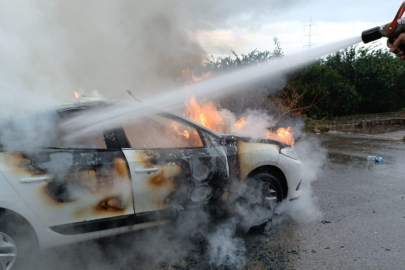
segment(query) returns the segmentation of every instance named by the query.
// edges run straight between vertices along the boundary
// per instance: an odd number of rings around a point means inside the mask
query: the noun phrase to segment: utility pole
[[[393,110],[395,113],[396,109],[396,104],[397,88],[397,83],[398,79],[397,74],[397,66],[393,64],[392,66],[394,67],[395,71],[395,81],[394,79],[395,85],[393,95]]]
[[[352,63],[351,67],[353,68],[354,72],[354,87],[357,92],[356,86],[357,84],[357,70],[356,68]],[[352,115],[354,115],[355,109],[353,106],[352,111]],[[355,98],[354,94],[353,97],[354,98]]]
[[[307,35],[304,35],[304,38],[308,39],[307,40],[306,46],[305,44],[304,47],[308,48],[309,51],[315,44],[312,41],[312,37],[315,35],[313,31],[314,27],[315,29],[317,28],[316,24],[313,24],[312,19],[312,15],[310,18],[310,22],[309,24],[304,26],[304,33],[308,29]]]
[[[352,64],[351,66],[353,69],[355,74],[354,79],[354,86],[356,89],[357,81],[357,71],[356,67]]]

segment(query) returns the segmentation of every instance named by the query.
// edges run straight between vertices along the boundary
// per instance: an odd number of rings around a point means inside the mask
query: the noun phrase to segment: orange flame
[[[181,77],[177,78],[177,81],[180,81],[191,80],[195,82],[202,81],[200,80],[206,79],[210,77],[212,73],[211,71],[201,73],[201,76],[196,76],[194,72],[195,71],[193,71],[189,69],[186,69],[181,71]]]
[[[190,137],[189,131],[188,130],[184,130],[184,132],[178,134],[183,136],[187,139],[191,138]]]
[[[187,139],[191,138],[190,137],[190,134],[188,130],[183,130],[185,131],[181,132],[178,130],[178,126],[176,122],[172,122],[171,127],[172,125],[173,129],[177,132],[177,134],[182,136],[186,138]]]
[[[279,141],[289,145],[294,145],[295,141],[294,140],[294,135],[290,127],[287,128],[279,128],[276,133],[270,132],[267,133],[266,139],[270,139]]]
[[[243,117],[237,121],[234,125],[238,130],[241,130],[247,123],[246,119],[247,118]]]
[[[200,105],[194,96],[192,96],[185,103],[186,105],[186,109],[183,114],[189,118],[214,131],[221,133],[228,133],[232,132],[230,128],[233,125],[239,131],[244,131],[242,130],[248,123],[245,117],[240,118],[237,122],[233,123],[224,123],[226,122],[219,112],[217,108],[214,104],[209,102]],[[276,133],[270,132],[263,134],[263,137],[281,142],[290,145],[294,145],[294,135],[290,126],[289,128],[279,128]],[[179,132],[176,130],[178,134],[184,136],[184,132]]]
[[[194,96],[192,96],[185,102],[186,108],[183,114],[189,118],[212,130],[216,131],[221,132],[221,126],[223,122],[223,118],[221,116],[213,103],[206,103],[202,105],[199,104]]]
[[[75,91],[73,92],[76,99],[80,98],[79,97],[79,96],[78,92]]]
[[[206,116],[205,118],[204,114],[200,114],[200,123],[204,126],[206,126],[207,121],[206,120]]]
[[[200,77],[195,76],[194,73],[194,71],[192,74],[192,78],[194,82],[201,81],[201,80],[209,78],[211,76],[211,72],[208,72],[202,73]]]

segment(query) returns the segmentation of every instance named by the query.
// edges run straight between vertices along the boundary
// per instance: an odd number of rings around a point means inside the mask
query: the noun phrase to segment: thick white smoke
[[[276,224],[288,217],[300,222],[308,223],[322,220],[323,215],[319,208],[317,198],[313,196],[311,184],[315,181],[320,180],[319,177],[321,175],[322,169],[325,166],[327,158],[327,150],[320,144],[320,139],[304,134],[295,146],[295,150],[301,159],[300,159],[303,164],[303,181],[301,186],[302,194],[298,201],[288,201],[281,204],[276,211],[280,215],[274,220]]]
[[[276,126],[277,122],[274,118],[267,113],[263,111],[257,110],[249,110],[244,113],[238,117],[233,113],[228,110],[223,109],[218,112],[222,116],[223,122],[223,133],[235,135],[240,136],[249,137],[255,139],[265,138],[268,132],[269,128],[272,128]],[[239,119],[243,119],[244,123],[243,127],[239,127],[235,124]]]
[[[53,97],[59,101],[73,97],[72,92],[76,90],[80,93],[89,95],[96,88],[107,98],[125,97],[125,90],[130,89],[138,96],[142,96],[154,89],[166,88],[174,81],[182,69],[192,68],[200,64],[207,56],[200,46],[192,40],[194,30],[215,29],[231,27],[232,19],[247,16],[254,20],[286,8],[286,2],[256,0],[249,3],[245,1],[201,1],[157,0],[153,1],[131,0],[106,1],[108,0],[73,1],[16,0],[14,1],[0,1],[0,60],[2,64],[0,68],[0,89],[2,93],[12,91],[16,96],[34,92],[42,97]],[[298,0],[289,0],[290,4],[294,4]]]
[[[41,146],[44,131],[49,120],[36,126],[38,118],[32,116],[32,111],[50,109],[62,102],[74,100],[73,91],[77,91],[80,95],[94,95],[95,90],[105,98],[122,98],[127,99],[126,90],[130,89],[136,97],[141,98],[157,94],[158,90],[170,88],[174,86],[183,69],[192,69],[200,65],[207,56],[206,52],[193,40],[193,32],[198,30],[230,27],[233,18],[247,15],[254,19],[286,8],[277,1],[267,1],[257,0],[249,3],[242,1],[234,2],[159,0],[154,1],[128,0],[110,1],[104,0],[74,1],[16,0],[14,1],[0,1],[0,77],[0,113],[2,117],[1,125],[5,138],[0,144],[13,144],[7,150],[18,150]],[[8,137],[18,134],[30,134],[27,143],[17,138],[18,143],[12,143]],[[9,121],[16,123],[14,127],[9,127]],[[48,125],[49,131],[53,129],[53,125]],[[291,0],[292,5],[297,0]]]
[[[230,226],[223,225],[218,227],[215,231],[207,236],[208,242],[208,246],[207,246],[210,259],[210,263],[214,268],[218,268],[221,266],[233,269],[243,269],[245,265],[246,261],[245,253],[246,251],[244,240],[240,238],[235,236],[235,231],[234,227]]]
[[[291,6],[297,0],[283,1],[268,0],[246,1],[184,1],[176,0],[136,1],[124,0],[112,1],[102,0],[78,1],[13,0],[15,1],[0,1],[0,112],[0,142],[7,151],[29,151],[45,145],[56,136],[53,116],[47,113],[60,103],[73,99],[73,90],[82,95],[90,95],[96,91],[106,98],[127,97],[125,92],[128,88],[139,98],[159,94],[158,90],[173,87],[182,69],[192,69],[206,58],[206,53],[192,38],[193,31],[229,27],[233,19],[242,16],[252,19],[273,14]],[[120,255],[121,265],[126,262],[125,258],[136,252],[153,256],[160,251],[159,262],[171,262],[183,257],[191,245],[187,237],[193,230],[207,223],[210,219],[204,215],[198,218],[190,217],[174,233],[174,237],[169,237],[164,230],[148,236],[141,241],[127,241],[128,249],[124,249]],[[212,230],[203,230],[208,242],[209,261],[214,266],[227,265],[239,267],[245,263],[245,248],[242,240],[234,237],[235,224],[229,223]],[[237,135],[256,137],[275,124],[272,118],[259,112],[248,112],[245,116],[248,123],[243,133],[230,126],[229,132]],[[106,269],[102,253],[95,247],[89,269]],[[76,254],[69,253],[62,262],[55,260],[50,269],[68,269],[81,267],[63,267],[74,261]],[[316,207],[303,217],[299,216],[300,210],[295,210],[293,204],[284,206],[291,217],[302,220],[316,215]],[[307,175],[307,179],[314,179],[323,159],[313,156]],[[223,110],[223,116],[233,124],[237,117]],[[301,156],[311,146],[297,145],[297,150]],[[310,193],[304,193],[303,198],[311,198]]]

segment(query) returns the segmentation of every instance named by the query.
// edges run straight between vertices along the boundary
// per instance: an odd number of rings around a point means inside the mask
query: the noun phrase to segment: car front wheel
[[[253,177],[254,180],[258,182],[261,186],[261,193],[263,206],[266,207],[273,209],[275,206],[283,200],[284,196],[283,190],[279,180],[274,176],[268,173],[259,173]]]
[[[249,184],[254,187],[257,191],[257,200],[254,201],[255,205],[256,211],[254,222],[250,227],[250,231],[255,232],[268,233],[271,228],[272,224],[272,219],[274,215],[274,211],[278,204],[282,201],[284,197],[284,193],[280,182],[276,177],[269,173],[258,173],[249,180]]]
[[[236,215],[241,230],[246,232],[250,229],[263,228],[267,225],[271,224],[271,220],[273,216],[276,205],[283,200],[284,196],[283,190],[279,180],[271,174],[266,172],[260,172],[248,178],[241,183],[238,189],[238,198],[235,203],[234,212]]]

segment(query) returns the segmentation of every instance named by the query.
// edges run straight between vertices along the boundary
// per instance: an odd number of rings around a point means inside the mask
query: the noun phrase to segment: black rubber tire
[[[284,194],[281,183],[280,182],[276,177],[269,173],[260,173],[258,174],[257,174],[252,177],[253,179],[262,183],[267,183],[275,190],[277,195],[277,199],[276,202],[279,203],[284,199]]]
[[[284,199],[284,194],[281,183],[275,176],[271,174],[266,172],[262,172],[255,175],[246,180],[250,186],[259,191],[262,189],[261,193],[263,196],[261,200],[259,200],[258,204],[262,203],[261,207],[265,207],[272,211],[277,205],[279,203]],[[268,230],[268,224],[271,223],[271,215],[268,219],[264,219],[257,224],[251,226],[248,230],[249,232],[258,233],[266,233],[266,230]],[[276,197],[276,201],[269,201],[265,199],[266,195],[269,197]],[[265,191],[268,191],[267,195]],[[260,192],[258,192],[259,197]]]

